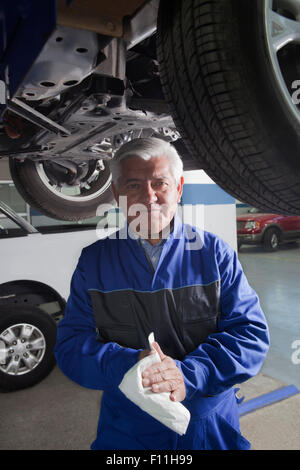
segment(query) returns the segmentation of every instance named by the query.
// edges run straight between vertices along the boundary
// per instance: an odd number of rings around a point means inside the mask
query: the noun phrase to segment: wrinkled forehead
[[[129,156],[125,159],[120,162],[120,176],[122,179],[133,178],[145,179],[160,178],[170,178],[174,179],[169,159],[164,155],[157,157],[151,157],[149,160],[145,160],[139,157],[135,156]]]

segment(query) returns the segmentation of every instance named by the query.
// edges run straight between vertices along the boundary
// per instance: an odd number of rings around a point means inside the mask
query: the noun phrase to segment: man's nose
[[[144,197],[145,203],[149,204],[154,203],[158,200],[156,192],[151,183],[147,183],[146,187],[144,189]]]

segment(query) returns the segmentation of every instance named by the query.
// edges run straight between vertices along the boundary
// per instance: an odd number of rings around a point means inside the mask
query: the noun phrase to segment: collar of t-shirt
[[[128,233],[139,242],[144,251],[146,257],[149,263],[153,268],[155,271],[158,264],[160,258],[164,243],[166,242],[166,239],[161,239],[157,244],[153,245],[145,239],[141,237],[135,232],[133,232],[130,228],[130,226],[128,226]],[[173,229],[172,227],[171,232]]]
[[[155,271],[157,269],[156,268],[158,264],[164,244],[166,240],[164,239],[160,240],[158,244],[152,245],[145,239],[141,238],[139,238],[139,242],[141,245],[144,251],[149,263],[151,263],[152,266]]]

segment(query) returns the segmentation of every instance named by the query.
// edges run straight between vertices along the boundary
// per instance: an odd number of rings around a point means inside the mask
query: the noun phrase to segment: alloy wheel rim
[[[277,0],[277,11],[274,10],[275,0],[264,0],[264,22],[267,48],[274,75],[283,98],[294,118],[300,123],[300,111],[297,105],[300,103],[300,100],[296,94],[297,89],[300,88],[300,80],[296,80],[297,76],[295,72],[293,83],[287,83],[282,66],[279,59],[279,54],[283,53],[285,48],[295,45],[300,45],[300,2],[297,0]],[[297,64],[294,65],[296,70]]]
[[[276,234],[274,233],[271,238],[271,244],[272,248],[277,248],[278,244],[278,239]]]
[[[8,375],[17,376],[23,375],[30,372],[38,366],[42,361],[44,357],[46,349],[46,341],[44,336],[40,329],[31,324],[25,323],[19,323],[10,326],[0,333],[0,370]]]
[[[51,184],[51,183],[43,167],[43,164],[39,162],[36,162],[36,169],[39,176],[43,183],[47,188],[49,190],[54,194],[59,197],[67,201],[77,202],[84,202],[93,200],[97,198],[107,190],[111,183],[111,173],[108,177],[102,186],[96,191],[84,196],[80,193],[77,195],[73,195],[67,194],[61,190],[59,186]],[[99,171],[95,171],[95,179],[91,181],[91,188],[97,181],[97,177],[101,177]],[[77,190],[80,191],[79,185]],[[70,189],[74,189],[72,186]]]

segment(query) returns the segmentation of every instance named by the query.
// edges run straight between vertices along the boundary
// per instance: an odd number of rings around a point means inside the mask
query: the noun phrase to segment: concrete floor
[[[292,346],[295,341],[300,341],[300,243],[294,244],[283,245],[277,252],[271,253],[264,252],[261,247],[243,246],[239,254],[239,258],[250,285],[254,288],[258,295],[269,326],[271,341],[270,349],[262,369],[263,373],[289,384],[293,384],[300,388],[300,364],[293,364],[292,356],[295,351]]]
[[[101,397],[101,392],[85,389],[71,382],[55,367],[51,374],[39,384],[29,389],[0,395],[0,450],[88,450],[95,436]],[[291,357],[293,352],[292,345],[293,341],[300,340],[300,317],[299,313],[300,297],[300,245],[290,245],[281,248],[277,253],[264,253],[260,247],[242,247],[239,257],[251,285],[258,293],[269,324],[272,344],[264,365],[259,375],[241,385],[241,391],[247,400],[287,385],[293,384],[300,388],[300,364],[293,364]],[[241,417],[241,429],[243,434],[252,444],[253,449],[300,450],[300,393],[294,396]]]

